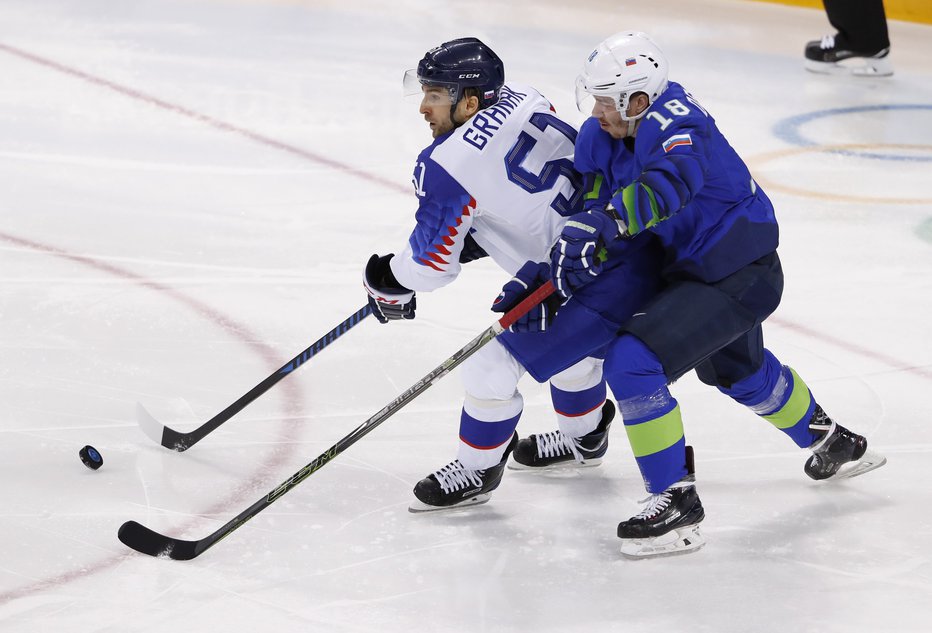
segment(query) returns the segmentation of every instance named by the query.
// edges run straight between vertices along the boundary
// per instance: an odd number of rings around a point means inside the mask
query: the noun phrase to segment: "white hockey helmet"
[[[591,109],[587,103],[591,97],[611,97],[616,107],[624,121],[633,121],[644,114],[628,118],[627,113],[630,96],[638,92],[645,92],[651,104],[667,88],[668,64],[660,48],[644,32],[622,32],[611,36],[599,44],[584,63],[583,72],[577,77],[576,88],[577,107],[584,113]]]

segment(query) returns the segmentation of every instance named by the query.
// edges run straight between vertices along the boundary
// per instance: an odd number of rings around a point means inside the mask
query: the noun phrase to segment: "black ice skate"
[[[519,441],[513,455],[513,461],[508,464],[509,468],[519,470],[548,470],[558,468],[596,466],[600,464],[608,446],[608,432],[615,413],[615,406],[611,400],[606,400],[602,408],[602,417],[596,429],[584,436],[577,438],[570,438],[558,430],[538,435],[534,434]]]
[[[812,41],[807,44],[805,51],[805,68],[813,72],[827,74],[850,74],[858,76],[888,76],[893,74],[893,69],[889,57],[889,47],[877,51],[866,53],[849,50],[836,36],[826,35],[820,40]]]
[[[806,462],[804,470],[809,477],[816,480],[849,478],[868,472],[885,464],[887,458],[867,449],[867,439],[839,425],[826,415],[821,406],[817,405],[808,426],[816,433],[823,436],[809,448],[814,453]]]
[[[696,490],[691,447],[687,447],[687,465],[689,474],[660,493],[652,495],[644,500],[647,504],[639,514],[618,524],[617,535],[622,540],[621,554],[636,559],[683,553],[702,547],[705,543],[698,526],[704,518],[704,510]]]
[[[455,460],[417,483],[414,489],[414,495],[418,498],[409,505],[409,511],[415,513],[448,510],[486,503],[490,497],[490,493],[499,486],[509,454],[513,451],[518,442],[518,436],[515,432],[499,464],[484,470],[465,469],[459,460]]]

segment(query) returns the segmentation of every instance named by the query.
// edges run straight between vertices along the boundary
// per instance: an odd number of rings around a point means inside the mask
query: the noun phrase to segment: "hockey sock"
[[[551,396],[560,431],[565,435],[572,438],[582,437],[595,429],[600,422],[602,407],[606,398],[606,385],[602,377],[601,362],[591,358],[591,362],[583,362],[551,378]]]
[[[739,402],[786,434],[799,446],[803,448],[811,446],[818,436],[811,431],[808,423],[815,409],[816,404],[809,389],[805,383],[792,368],[783,365],[765,348],[764,353],[764,362],[758,371],[735,383],[730,388],[718,387],[721,391]]]
[[[687,475],[683,426],[679,406],[667,388],[667,378],[659,358],[639,339],[630,335],[624,335],[617,340],[606,357],[604,368],[605,377],[617,401],[627,434],[647,489],[651,494],[658,494]]]
[[[656,392],[647,396],[635,396],[618,402],[627,435],[648,492],[656,495],[687,475],[685,452],[685,441],[680,409],[676,400],[665,386]]]
[[[464,467],[471,469],[485,469],[496,465],[500,462],[508,443],[514,432],[523,409],[523,399],[517,392],[510,400],[483,400],[467,395],[461,414],[458,458]]]

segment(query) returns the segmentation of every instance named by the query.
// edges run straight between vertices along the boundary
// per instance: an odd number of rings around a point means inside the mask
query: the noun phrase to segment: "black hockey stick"
[[[554,292],[554,285],[548,281],[479,335],[383,408],[281,484],[214,532],[199,540],[183,540],[169,537],[154,531],[134,521],[126,521],[118,531],[118,539],[132,549],[145,554],[177,560],[189,560],[196,557],[233,532],[355,443],[425,391],[432,385],[501,333],[532,308]]]
[[[226,408],[199,427],[187,433],[182,433],[160,423],[145,409],[141,403],[137,403],[137,421],[144,433],[154,441],[169,449],[182,452],[188,449],[235,415],[293,371],[325,348],[371,313],[371,308],[368,304],[350,316]]]

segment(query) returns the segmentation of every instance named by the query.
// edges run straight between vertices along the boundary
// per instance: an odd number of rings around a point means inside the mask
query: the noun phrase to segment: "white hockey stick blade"
[[[491,493],[485,493],[470,498],[454,505],[442,506],[434,506],[426,504],[416,499],[409,505],[409,512],[414,513],[425,513],[451,511],[486,503],[490,500]]]
[[[658,537],[639,539],[622,539],[621,552],[625,557],[633,559],[641,559],[682,554],[697,550],[705,544],[705,540],[701,533],[698,525],[692,525],[676,529]]]
[[[850,462],[843,465],[839,470],[830,480],[838,480],[849,479],[871,471],[880,467],[887,463],[886,457],[869,449],[867,449],[858,462]]]
[[[165,427],[150,414],[141,403],[137,402],[136,407],[136,414],[137,422],[143,432],[151,439],[158,444],[162,444]]]

